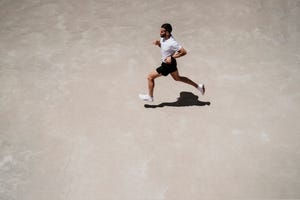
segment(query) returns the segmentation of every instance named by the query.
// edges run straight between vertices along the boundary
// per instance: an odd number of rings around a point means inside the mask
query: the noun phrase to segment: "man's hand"
[[[159,40],[157,40],[153,42],[153,44],[158,46],[161,47],[161,44]]]
[[[166,58],[165,61],[166,64],[171,64],[172,60],[172,57],[170,56]]]

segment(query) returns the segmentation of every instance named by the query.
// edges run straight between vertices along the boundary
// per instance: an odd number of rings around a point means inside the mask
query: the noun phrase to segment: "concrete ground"
[[[185,0],[155,0],[151,1],[141,0],[0,0],[0,200],[172,200],[227,199],[300,199],[300,22],[300,0]],[[160,49],[152,45],[152,41],[159,38],[159,29],[163,22],[172,23],[174,30],[173,35],[189,53],[178,60],[180,74],[207,85],[207,93],[203,96],[193,87],[172,80],[170,76],[156,80],[155,101],[149,104],[138,100],[138,94],[147,91],[147,74],[155,69],[160,63]]]

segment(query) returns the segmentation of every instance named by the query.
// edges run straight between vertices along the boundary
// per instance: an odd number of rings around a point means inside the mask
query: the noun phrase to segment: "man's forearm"
[[[179,51],[175,53],[172,57],[175,58],[175,59],[180,57],[186,55],[186,51],[184,49],[183,51]]]

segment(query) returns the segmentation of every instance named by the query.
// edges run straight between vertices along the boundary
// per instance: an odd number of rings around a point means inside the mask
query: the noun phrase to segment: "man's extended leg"
[[[161,74],[157,73],[159,72],[154,71],[148,75],[148,89],[149,93],[148,93],[150,97],[153,97],[155,83],[154,80],[155,79],[161,76]]]
[[[155,71],[151,73],[150,73],[147,78],[148,80],[148,94],[141,94],[139,95],[140,99],[144,100],[145,101],[153,101],[153,97],[154,89],[155,84],[154,79],[159,77],[162,75]]]
[[[180,81],[191,85],[198,89],[201,92],[202,96],[205,92],[205,88],[203,84],[199,84],[199,85],[194,82],[188,78],[186,77],[180,76],[178,70],[176,71],[171,73],[171,75],[175,81]]]

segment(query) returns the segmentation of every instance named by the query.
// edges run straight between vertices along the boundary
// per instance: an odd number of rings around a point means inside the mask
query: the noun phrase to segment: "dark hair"
[[[172,32],[172,28],[171,24],[167,23],[165,23],[160,27],[163,28],[170,33]]]

